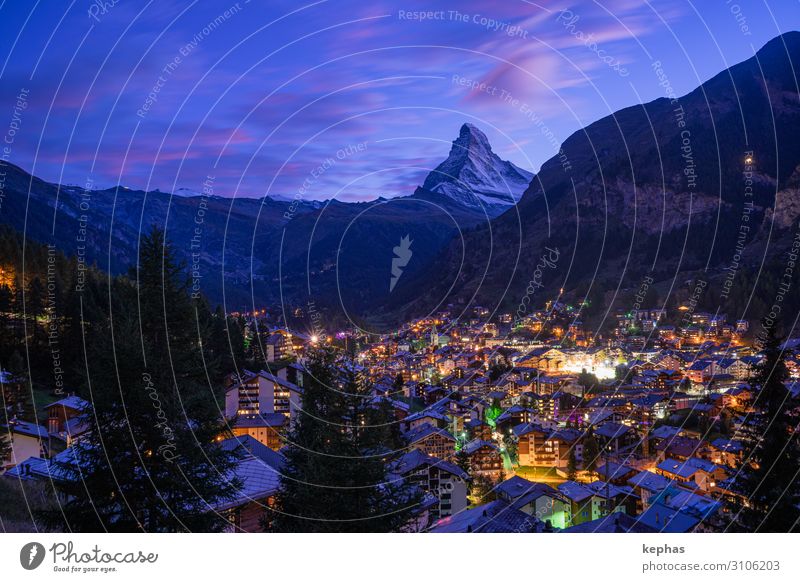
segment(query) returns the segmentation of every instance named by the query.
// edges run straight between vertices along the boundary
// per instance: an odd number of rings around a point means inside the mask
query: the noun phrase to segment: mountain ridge
[[[341,306],[323,304],[338,296],[355,316],[383,302],[388,285],[392,249],[406,235],[417,241],[408,274],[418,269],[458,232],[498,214],[505,206],[463,203],[471,201],[470,183],[459,183],[460,195],[433,193],[351,203],[334,200],[321,201],[267,196],[260,198],[229,198],[181,189],[173,193],[156,190],[148,192],[121,186],[99,190],[49,183],[12,164],[5,162],[7,196],[0,212],[0,220],[39,242],[53,244],[68,254],[85,253],[86,259],[111,273],[124,273],[134,265],[140,231],[154,224],[165,228],[167,235],[212,301],[225,300],[231,309],[245,309],[248,305],[284,301],[293,305],[313,302],[335,311]],[[479,152],[469,151],[470,156],[488,155],[488,165],[503,167],[480,130],[471,125]],[[524,189],[518,180],[514,195],[519,199]],[[402,289],[405,278],[396,285]]]
[[[664,292],[682,290],[686,279],[701,276],[711,281],[709,293],[720,294],[726,269],[741,250],[741,264],[758,266],[763,260],[772,260],[787,249],[787,232],[780,228],[770,235],[773,217],[779,226],[795,223],[800,205],[792,203],[800,170],[800,105],[797,82],[800,59],[800,32],[790,32],[771,40],[751,58],[722,71],[682,97],[658,99],[622,109],[575,132],[563,143],[560,154],[545,162],[516,206],[442,251],[409,287],[428,297],[403,304],[399,296],[390,308],[399,318],[417,314],[415,308],[437,303],[452,304],[459,310],[471,304],[512,311],[527,297],[525,290],[544,248],[557,246],[565,259],[537,291],[536,304],[558,297],[562,288],[579,302],[588,298],[596,303],[611,304],[650,275],[662,284]],[[458,292],[449,292],[435,281],[453,276],[462,253],[473,259],[458,270]],[[745,220],[749,229],[743,244],[738,233]],[[747,269],[739,267],[735,277],[744,277]],[[753,201],[752,211],[746,211],[745,203]],[[749,180],[750,193],[745,194],[745,180]]]

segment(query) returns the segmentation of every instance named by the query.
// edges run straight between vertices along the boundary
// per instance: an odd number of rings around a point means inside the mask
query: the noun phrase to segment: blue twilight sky
[[[725,68],[747,58],[775,35],[800,28],[800,3],[796,0],[667,0],[539,1],[513,0],[385,1],[220,0],[186,1],[81,0],[65,1],[5,0],[0,5],[0,134],[15,128],[3,157],[48,181],[105,187],[115,185],[170,191],[181,188],[200,191],[207,175],[215,176],[215,193],[228,196],[297,195],[319,199],[363,200],[409,194],[445,156],[462,123],[469,120],[486,132],[497,154],[534,172],[573,131],[622,107],[665,96],[651,65],[659,60],[675,92],[680,96]],[[21,115],[17,95],[25,95]]]

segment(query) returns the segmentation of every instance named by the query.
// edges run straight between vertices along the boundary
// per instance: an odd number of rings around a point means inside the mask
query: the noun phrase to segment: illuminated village
[[[237,531],[259,531],[263,513],[278,489],[288,431],[301,412],[308,351],[324,345],[349,356],[371,389],[375,405],[389,406],[406,446],[392,466],[393,474],[424,491],[424,499],[407,530],[441,532],[502,531],[719,531],[727,522],[728,502],[743,501],[737,482],[748,433],[747,417],[754,394],[747,380],[760,358],[748,321],[730,321],[680,304],[672,314],[665,309],[640,309],[615,313],[616,326],[607,334],[592,333],[580,322],[580,307],[553,300],[542,309],[519,319],[508,313],[492,318],[486,309],[476,307],[457,320],[447,310],[405,325],[395,333],[378,336],[349,331],[326,333],[313,309],[294,313],[313,324],[303,333],[276,326],[267,310],[234,315],[245,323],[245,344],[263,354],[263,370],[229,374],[226,381],[224,413],[233,434],[222,446],[247,448],[238,468],[250,484],[222,509]],[[52,461],[65,456],[82,437],[84,400],[68,393],[46,406],[39,424],[15,417],[7,423],[13,449],[4,464],[6,478],[30,480],[52,478]],[[3,371],[4,396],[14,395],[26,381]],[[790,340],[786,364],[792,379],[800,376],[800,360]],[[798,388],[791,379],[787,387],[794,393]]]
[[[543,309],[517,321],[508,313],[487,324],[488,310],[477,308],[457,322],[447,311],[411,323],[394,334],[374,339],[360,334],[272,334],[266,342],[272,361],[280,361],[290,351],[318,344],[335,344],[351,352],[372,384],[375,401],[390,404],[402,430],[408,451],[396,467],[398,474],[419,484],[429,497],[425,514],[416,527],[435,532],[494,531],[714,531],[726,524],[726,501],[737,501],[736,477],[744,451],[745,420],[753,393],[747,381],[760,356],[747,339],[750,324],[679,307],[671,320],[666,309],[646,309],[616,313],[617,327],[608,336],[592,335],[577,319],[579,309],[553,301]],[[239,423],[235,432],[250,435],[273,449],[281,449],[279,433],[292,419],[302,391],[303,369],[293,362],[270,374],[256,374],[229,390],[228,415]],[[260,386],[274,391],[274,405],[265,411],[253,403]],[[793,378],[800,374],[800,360],[793,356],[786,361]]]

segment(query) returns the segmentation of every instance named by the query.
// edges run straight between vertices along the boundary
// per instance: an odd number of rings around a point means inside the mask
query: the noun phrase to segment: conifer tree
[[[599,459],[600,453],[599,444],[593,432],[590,428],[583,442],[583,450],[584,468],[589,471],[594,471]]]
[[[65,500],[60,510],[43,515],[47,524],[73,531],[218,531],[227,525],[225,518],[212,510],[217,503],[229,499],[238,485],[231,472],[235,460],[217,444],[224,427],[219,411],[217,386],[208,382],[214,373],[206,368],[202,351],[205,331],[198,323],[197,306],[191,301],[185,275],[163,233],[155,229],[141,241],[139,266],[135,283],[123,278],[114,281],[108,293],[110,320],[88,331],[90,346],[85,392],[91,406],[84,414],[89,427],[86,439],[72,446],[74,458],[54,464],[57,489]]]
[[[281,486],[277,499],[277,512],[269,520],[270,530],[285,532],[387,532],[400,530],[411,518],[420,498],[417,492],[387,471],[396,453],[376,447],[375,431],[382,433],[379,424],[390,423],[391,419],[377,413],[379,409],[370,409],[372,399],[369,388],[352,368],[352,364],[325,348],[313,353],[308,366],[309,379],[305,382],[302,406],[288,439],[287,462],[281,478]]]
[[[749,467],[745,467],[743,484],[748,498],[748,506],[741,509],[739,516],[739,524],[748,531],[768,532],[791,532],[800,530],[800,488],[797,473],[800,466],[800,445],[792,412],[798,406],[784,384],[789,375],[784,360],[784,354],[774,326],[765,326],[766,332],[761,340],[765,358],[757,367],[750,383],[758,390],[754,405],[757,411],[750,429],[749,450]]]

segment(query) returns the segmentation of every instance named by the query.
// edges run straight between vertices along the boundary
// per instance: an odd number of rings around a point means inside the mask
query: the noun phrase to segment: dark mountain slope
[[[135,264],[140,233],[155,225],[161,226],[182,255],[195,287],[215,302],[224,302],[230,310],[271,303],[323,309],[360,320],[385,306],[392,292],[402,292],[407,281],[460,232],[486,221],[520,197],[528,182],[525,172],[498,158],[479,129],[465,124],[447,160],[440,165],[435,192],[418,188],[415,196],[362,203],[320,202],[265,197],[261,199],[232,199],[214,195],[213,183],[208,185],[204,195],[135,191],[122,187],[102,191],[48,183],[13,165],[5,164],[5,194],[0,211],[0,223],[7,224],[36,241],[53,244],[69,255],[77,255],[111,273],[125,272]],[[409,258],[390,290],[394,249],[405,236],[411,241]],[[508,200],[490,199],[505,187]]]
[[[459,276],[459,287],[448,296],[446,285],[431,285],[441,278],[448,280],[458,268],[461,244],[453,244],[409,285],[427,298],[414,306],[435,304],[447,296],[447,300],[514,310],[520,303],[546,246],[561,251],[557,269],[547,269],[543,289],[536,289],[541,303],[561,287],[584,294],[636,287],[645,276],[682,285],[685,274],[712,279],[718,292],[723,282],[723,271],[743,248],[743,263],[749,266],[779,255],[786,247],[800,209],[797,199],[800,156],[800,106],[797,77],[800,72],[800,33],[792,32],[772,40],[751,59],[730,68],[678,100],[658,99],[644,105],[627,108],[594,123],[565,140],[562,154],[545,163],[518,205],[466,238],[466,255],[471,258]],[[769,246],[766,242],[775,216],[775,226]],[[398,301],[395,313],[404,313],[407,309]]]

